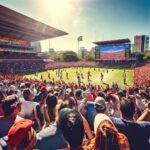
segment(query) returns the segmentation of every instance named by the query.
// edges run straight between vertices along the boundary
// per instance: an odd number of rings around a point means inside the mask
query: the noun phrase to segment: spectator
[[[150,123],[150,103],[149,103],[143,114],[137,119],[138,122],[147,121],[149,121]]]
[[[81,89],[77,89],[75,92],[75,99],[76,99],[79,104],[80,102],[83,98],[83,91]]]
[[[21,103],[19,101],[18,97],[15,95],[9,95],[11,96],[7,96],[2,102],[2,107],[4,115],[5,116],[1,116],[0,119],[0,138],[1,138],[7,135],[8,132],[10,128],[13,124],[21,119],[22,119],[22,118],[18,116],[19,111],[20,113],[21,107]]]
[[[119,109],[120,105],[120,101],[118,95],[114,94],[110,94],[109,97],[110,95],[110,106],[111,104],[110,108],[111,106],[111,111],[109,113],[110,116],[113,116],[118,118],[121,117],[121,113]]]
[[[118,131],[111,121],[107,120],[105,120],[105,118],[101,120],[100,124],[99,124],[97,129],[95,138],[93,139],[92,139],[91,143],[86,147],[90,150],[99,150],[97,149],[104,150],[128,150],[130,149],[128,141],[126,137],[122,134],[118,132]]]
[[[33,124],[31,120],[23,119],[19,121],[14,124],[10,129],[8,133],[8,149],[13,150],[32,150],[34,147],[36,143],[36,133],[33,128],[32,129]]]
[[[46,99],[46,103],[44,115],[46,123],[45,129],[44,127],[37,135],[37,143],[36,148],[40,150],[44,150],[48,149],[53,150],[67,148],[67,145],[63,138],[62,133],[59,126],[58,125],[56,121],[56,113],[57,99],[56,97],[52,95],[48,95],[48,97]]]
[[[83,121],[81,116],[77,111],[67,108],[65,108],[61,110],[60,113],[59,121],[60,127],[62,131],[63,135],[65,139],[69,144],[70,148],[70,150],[81,150],[82,148],[82,144],[84,136],[84,130]]]
[[[23,96],[24,100],[22,100],[21,109],[21,113],[20,111],[19,116],[21,116],[23,118],[27,119],[31,119],[32,121],[36,121],[35,127],[37,130],[42,128],[41,123],[38,116],[37,109],[37,108],[39,104],[36,102],[34,102],[35,97],[31,91],[30,89],[25,89],[23,92]]]
[[[136,123],[134,120],[135,108],[135,104],[131,99],[123,98],[121,101],[120,105],[120,109],[122,114],[122,118],[117,118],[111,117],[111,119],[115,126],[116,126],[120,133],[122,133],[128,138],[130,146],[132,150],[143,150],[141,149],[148,150],[150,147],[150,142],[149,144],[150,134],[150,123],[148,122],[140,123]]]
[[[110,120],[108,116],[105,114],[107,114],[106,109],[106,104],[104,98],[100,97],[97,97],[95,100],[95,106],[94,106],[96,111],[96,115],[94,121],[94,132],[96,133],[98,126],[101,120],[102,119],[106,118],[104,119],[109,120]]]

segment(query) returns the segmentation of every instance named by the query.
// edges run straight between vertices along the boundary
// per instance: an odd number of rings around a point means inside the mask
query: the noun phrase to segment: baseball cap
[[[22,143],[23,141],[23,139],[24,141],[26,136],[27,138],[28,132],[29,131],[30,131],[33,125],[33,122],[31,120],[25,119],[21,119],[21,120],[15,123],[10,129],[8,133],[8,143],[11,145],[18,145]]]
[[[41,92],[46,92],[47,90],[45,86],[41,86],[40,91]]]
[[[103,97],[96,97],[95,101],[94,106],[96,110],[102,111],[106,109],[106,105],[105,100]]]

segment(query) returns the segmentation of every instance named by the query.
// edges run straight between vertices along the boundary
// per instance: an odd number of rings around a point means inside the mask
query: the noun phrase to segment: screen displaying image
[[[129,48],[129,45],[121,44],[117,45],[119,44],[115,45],[100,45],[98,49],[100,52],[100,59],[103,60],[125,60],[125,50]]]

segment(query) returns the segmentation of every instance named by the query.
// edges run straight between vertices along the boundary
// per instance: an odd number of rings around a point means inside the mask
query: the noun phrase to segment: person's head
[[[118,95],[120,99],[124,97],[126,97],[126,90],[120,90],[117,92],[117,96]]]
[[[106,97],[104,92],[100,91],[97,93],[97,97],[103,97],[105,100],[105,96]]]
[[[41,94],[42,93],[46,93],[47,91],[46,87],[45,86],[41,86],[40,89]]]
[[[119,145],[117,138],[117,134],[118,132],[114,125],[113,124],[113,123],[108,120],[105,120],[101,122],[98,127],[96,133],[94,146],[94,150],[120,150]]]
[[[25,83],[21,83],[20,85],[20,89],[21,91],[25,89]]]
[[[30,88],[31,84],[30,82],[26,82],[25,85],[26,88]]]
[[[11,96],[7,96],[3,101],[2,99],[2,107],[4,115],[5,116],[16,116],[21,110],[21,103],[20,103],[18,98],[17,95],[9,95]]]
[[[12,85],[11,84],[6,92],[7,96],[15,94],[17,94],[18,90],[17,92],[16,86]]]
[[[133,119],[133,117],[135,113],[135,105],[134,101],[128,98],[122,98],[120,102],[120,110],[122,114],[122,117],[125,119]]]
[[[94,99],[92,93],[89,91],[85,91],[84,94],[84,99],[85,97],[87,101],[94,101]]]
[[[105,100],[103,97],[96,97],[94,106],[97,113],[105,113],[106,109],[106,105]]]
[[[84,130],[83,121],[81,116],[78,111],[67,108],[65,108],[60,111],[59,120],[59,124],[62,131],[62,133],[65,139],[69,144],[72,150],[77,150],[81,148],[82,143],[84,136]]]
[[[47,110],[50,121],[55,121],[56,117],[55,119],[56,115],[56,109],[57,101],[57,97],[53,95],[48,95],[46,98],[46,100]]]
[[[15,94],[15,92],[13,90],[9,89],[6,91],[6,94],[7,96]]]
[[[41,92],[39,94],[35,96],[35,101],[41,104],[45,104],[45,98],[47,97],[47,93],[43,92],[45,93]]]
[[[30,89],[26,88],[28,89],[24,89],[23,94],[23,98],[27,101],[33,101],[35,97],[33,93],[32,93]]]
[[[77,100],[81,100],[83,97],[83,93],[81,89],[77,89],[75,92],[75,97]]]
[[[134,89],[134,94],[138,94],[139,93],[139,89],[140,88],[136,87]]]
[[[25,119],[21,119],[21,120],[15,123],[10,129],[8,133],[8,149],[13,150],[20,150],[31,149],[35,146],[36,142],[36,133],[32,127],[33,126],[33,122],[31,120]]]
[[[74,92],[72,90],[68,95],[68,97],[74,97]]]
[[[67,101],[68,107],[69,108],[73,109],[77,109],[77,104],[76,100],[72,97],[70,97],[65,101]]]

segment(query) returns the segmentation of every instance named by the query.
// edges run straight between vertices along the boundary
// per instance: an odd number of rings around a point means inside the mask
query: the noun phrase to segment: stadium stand
[[[23,47],[24,44],[19,44],[19,46],[15,44],[2,43],[0,54],[0,137],[0,149],[9,150],[31,150],[35,149],[44,150],[100,150],[150,150],[150,95],[149,78],[148,70],[150,66],[148,65],[135,69],[135,84],[142,83],[141,87],[136,85],[122,89],[116,84],[104,88],[90,84],[88,85],[82,85],[75,83],[66,83],[62,81],[41,81],[25,78],[18,73],[28,73],[34,71],[40,71],[43,69],[52,69],[68,67],[91,67],[97,65],[95,62],[74,62],[70,63],[62,62],[50,62],[45,65],[42,59],[37,56],[37,55],[30,46],[30,45]],[[6,36],[7,33],[11,38],[24,38],[22,40],[36,40],[54,37],[67,34],[61,31],[45,25],[2,6],[0,6],[0,33]],[[39,29],[47,27],[45,33],[38,33]],[[29,25],[28,27],[24,26],[24,20],[28,20]],[[35,22],[39,25],[35,29]],[[14,24],[14,22],[19,23],[21,24]],[[87,72],[86,77],[90,74]],[[8,16],[8,18],[2,17],[4,16]],[[16,21],[17,17],[20,21]],[[10,20],[13,22],[5,22]],[[8,33],[8,29],[12,31]]]

